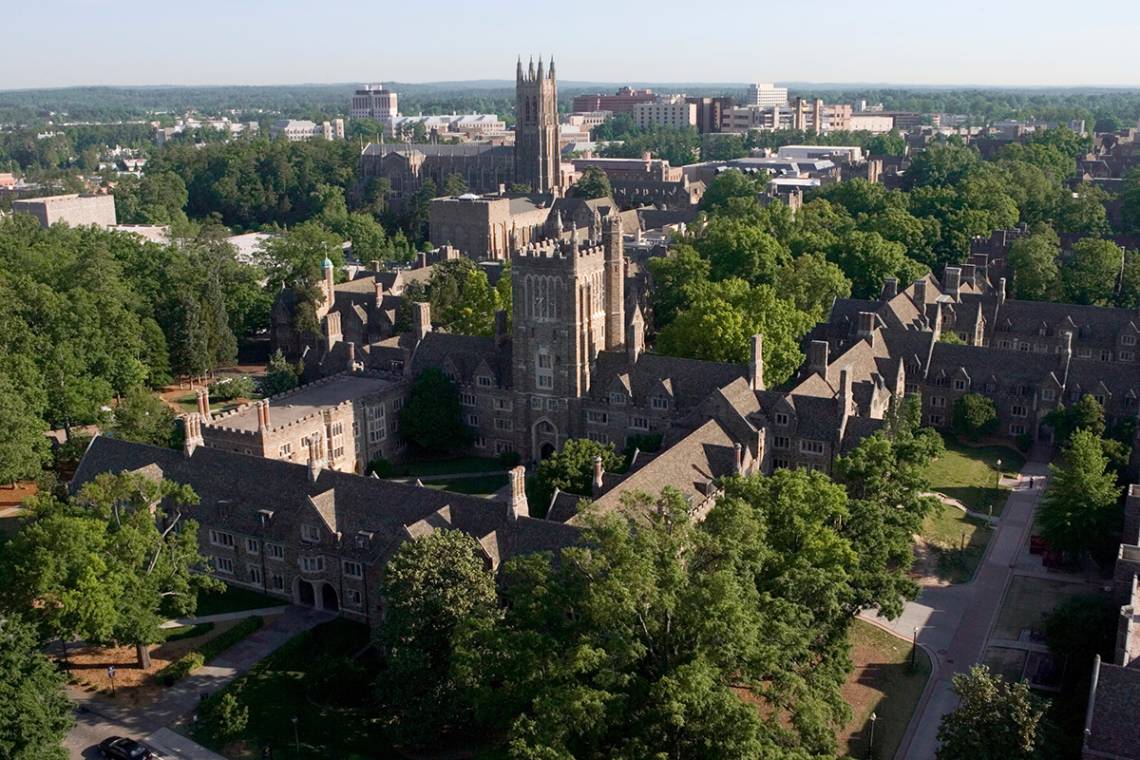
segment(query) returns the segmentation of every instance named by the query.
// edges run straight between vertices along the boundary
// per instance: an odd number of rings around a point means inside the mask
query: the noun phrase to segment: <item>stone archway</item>
[[[308,581],[299,578],[297,585],[297,593],[296,597],[299,604],[312,607],[316,606],[315,592],[312,584]]]
[[[335,612],[339,610],[339,605],[337,593],[330,583],[323,583],[321,591],[321,595],[322,609]]]
[[[547,442],[542,444],[539,453],[540,459],[544,460],[547,459],[555,453],[555,446],[551,443]]]
[[[558,430],[554,423],[544,416],[538,420],[532,425],[531,456],[543,459],[547,458],[558,449]]]

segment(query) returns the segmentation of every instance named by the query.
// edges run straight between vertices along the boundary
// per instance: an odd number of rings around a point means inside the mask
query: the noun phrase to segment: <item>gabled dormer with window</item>
[[[657,380],[652,386],[649,393],[648,405],[650,409],[657,411],[667,411],[674,408],[674,397],[671,379],[666,378]]]
[[[482,389],[488,389],[496,387],[495,373],[485,360],[481,360],[474,371],[473,380],[476,387]]]
[[[450,358],[447,358],[443,361],[441,369],[446,376],[454,383],[458,384],[462,382],[462,378],[458,369],[454,363]]]
[[[632,395],[628,375],[624,373],[615,377],[609,386],[608,395],[608,401],[611,406],[624,406],[632,401]]]
[[[964,368],[960,367],[951,375],[951,387],[954,391],[961,392],[968,392],[971,387],[971,378]]]

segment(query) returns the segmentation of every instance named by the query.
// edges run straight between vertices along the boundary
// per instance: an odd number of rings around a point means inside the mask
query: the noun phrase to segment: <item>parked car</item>
[[[99,749],[103,757],[112,760],[150,760],[156,756],[141,743],[125,737],[112,736],[100,743]]]

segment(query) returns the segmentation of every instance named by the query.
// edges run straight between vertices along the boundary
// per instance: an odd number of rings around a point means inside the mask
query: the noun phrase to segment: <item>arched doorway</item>
[[[543,417],[535,422],[532,427],[531,456],[536,456],[540,459],[546,459],[558,449],[558,430],[554,423],[547,418]]]
[[[555,449],[552,443],[547,442],[542,444],[540,451],[540,458],[544,460],[550,457],[555,453]]]
[[[328,583],[324,583],[322,587],[322,609],[330,611],[338,611],[339,607],[337,594],[332,585]]]
[[[315,606],[315,593],[312,584],[305,580],[298,580],[298,595],[297,593],[298,602],[303,605],[313,607]]]

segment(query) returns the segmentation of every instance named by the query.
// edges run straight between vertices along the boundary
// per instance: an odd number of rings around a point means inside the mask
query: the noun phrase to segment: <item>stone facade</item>
[[[17,213],[26,213],[35,216],[43,227],[48,227],[61,221],[73,227],[92,225],[103,228],[111,227],[117,224],[114,197],[110,195],[87,195],[69,194],[64,195],[16,200],[12,202],[12,212]]]

